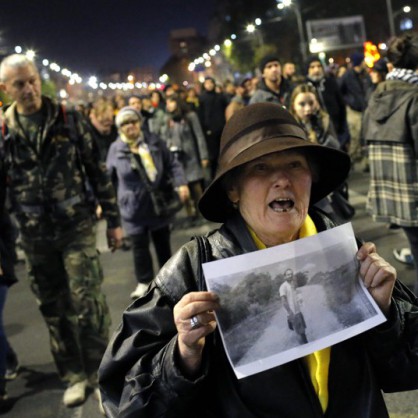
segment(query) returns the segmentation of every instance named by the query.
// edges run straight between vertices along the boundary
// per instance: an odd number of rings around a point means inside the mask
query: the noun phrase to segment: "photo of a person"
[[[280,298],[287,313],[287,319],[288,325],[291,330],[295,331],[298,336],[300,343],[304,344],[308,342],[306,335],[306,325],[303,314],[301,310],[301,300],[296,287],[296,278],[293,273],[293,270],[289,268],[284,272],[285,280],[279,289]]]

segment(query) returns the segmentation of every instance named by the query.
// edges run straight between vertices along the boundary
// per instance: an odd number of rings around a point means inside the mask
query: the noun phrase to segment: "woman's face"
[[[299,93],[295,98],[293,105],[293,109],[298,118],[303,121],[308,121],[313,114],[318,110],[319,106],[315,96],[313,93]]]
[[[170,113],[174,112],[177,108],[177,102],[174,100],[169,100],[169,98],[166,102],[166,108],[169,113]]]
[[[282,151],[261,157],[244,165],[238,175],[234,186],[227,192],[230,200],[238,206],[240,212],[244,219],[266,246],[272,246],[292,241],[296,239],[308,213],[312,180],[312,173],[305,156],[295,151]]]
[[[160,101],[160,97],[158,93],[156,92],[152,92],[151,95],[151,101],[156,104],[159,104]]]
[[[120,127],[121,132],[130,140],[135,140],[140,137],[141,129],[141,125],[140,121],[136,118],[134,116],[123,121]]]

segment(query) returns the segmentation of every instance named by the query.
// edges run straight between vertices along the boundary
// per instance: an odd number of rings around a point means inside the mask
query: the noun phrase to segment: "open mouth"
[[[281,213],[290,211],[294,206],[295,205],[294,201],[290,199],[285,199],[279,198],[274,200],[268,205],[276,212],[277,212]]]

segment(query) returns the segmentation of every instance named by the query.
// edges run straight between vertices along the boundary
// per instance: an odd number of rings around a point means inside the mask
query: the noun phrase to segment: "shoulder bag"
[[[165,170],[161,186],[157,188],[153,187],[146,173],[139,155],[132,153],[130,155],[132,168],[136,170],[140,176],[146,188],[150,195],[154,211],[156,215],[164,218],[173,216],[182,209],[183,205],[177,192],[174,188],[173,179]]]

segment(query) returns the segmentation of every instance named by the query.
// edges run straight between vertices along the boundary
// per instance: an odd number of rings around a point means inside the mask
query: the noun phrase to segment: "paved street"
[[[17,379],[9,384],[10,408],[5,415],[11,418],[93,418],[100,417],[96,401],[91,395],[85,404],[77,408],[67,409],[61,403],[63,387],[57,377],[49,350],[47,331],[27,282],[22,262],[18,267],[20,282],[10,290],[5,312],[6,331],[11,343],[19,355],[21,366],[21,372]],[[386,225],[373,223],[365,211],[365,199],[368,183],[367,175],[357,172],[353,172],[350,179],[351,202],[356,206],[356,215],[353,221],[355,232],[361,239],[373,241],[377,244],[379,252],[391,262],[398,270],[399,276],[407,285],[412,285],[415,279],[415,271],[399,263],[392,257],[392,248],[406,246],[406,240],[401,230],[388,230]],[[103,252],[102,259],[105,275],[104,289],[110,306],[114,329],[120,320],[123,309],[130,303],[129,294],[134,289],[133,266],[130,252],[120,251],[114,254]],[[386,395],[392,418],[418,418],[418,391]],[[173,248],[177,248],[195,234],[203,233],[215,226],[207,224],[198,228],[176,229],[173,233]]]

